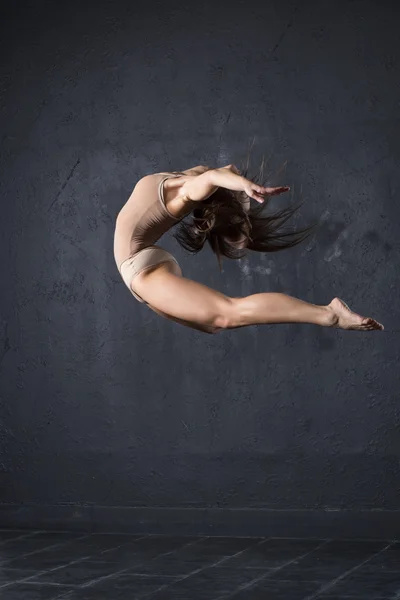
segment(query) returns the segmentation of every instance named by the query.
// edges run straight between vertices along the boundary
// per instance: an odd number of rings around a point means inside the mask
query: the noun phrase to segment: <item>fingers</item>
[[[264,189],[266,194],[273,195],[277,195],[286,192],[290,190],[290,187],[288,186],[279,186],[281,187],[267,188],[262,188]]]
[[[259,192],[252,187],[247,189],[246,188],[245,192],[249,197],[255,199],[257,202],[262,203],[263,203],[265,199],[262,193]]]
[[[260,186],[253,184],[252,189],[258,193],[260,194],[269,195],[277,195],[286,192],[290,190],[290,187],[288,186],[270,187],[266,187]]]
[[[250,197],[261,203],[265,200],[264,196],[268,195],[271,196],[278,195],[282,193],[286,192],[290,190],[290,186],[269,187],[265,187],[257,185],[253,183],[246,190],[245,188],[245,193]]]

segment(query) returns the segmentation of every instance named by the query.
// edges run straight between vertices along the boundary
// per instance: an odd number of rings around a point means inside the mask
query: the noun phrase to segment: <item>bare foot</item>
[[[334,298],[328,307],[333,313],[334,317],[330,326],[347,330],[354,330],[365,331],[380,330],[384,329],[383,325],[371,318],[362,317],[362,316],[350,310],[350,309],[340,298]]]

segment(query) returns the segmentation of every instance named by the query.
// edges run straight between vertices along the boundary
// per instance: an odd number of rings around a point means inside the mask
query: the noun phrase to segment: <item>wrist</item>
[[[225,168],[215,169],[208,171],[210,179],[215,186],[219,187],[223,187],[230,190],[235,191],[244,191],[246,184],[248,184],[248,180],[242,176],[235,173],[230,170]]]

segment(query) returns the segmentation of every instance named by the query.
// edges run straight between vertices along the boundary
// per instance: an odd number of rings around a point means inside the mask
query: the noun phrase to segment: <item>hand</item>
[[[264,202],[264,196],[272,196],[281,194],[290,190],[290,186],[270,187],[266,187],[260,186],[248,180],[247,179],[243,190],[246,195],[256,200],[257,202],[262,203]]]
[[[269,196],[278,195],[282,193],[286,192],[290,190],[290,186],[270,187],[266,187],[260,186],[249,180],[242,177],[242,191],[248,196],[256,200],[257,202],[262,203],[264,202],[264,196]],[[225,171],[229,171],[237,175],[241,175],[239,170],[234,164],[230,164],[223,167],[219,170]]]

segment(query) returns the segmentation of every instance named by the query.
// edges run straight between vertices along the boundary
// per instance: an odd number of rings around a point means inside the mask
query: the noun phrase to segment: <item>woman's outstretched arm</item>
[[[188,201],[203,201],[210,197],[220,186],[230,190],[243,192],[260,203],[264,202],[264,196],[269,195],[275,195],[289,190],[289,186],[272,187],[274,188],[261,186],[240,175],[238,169],[233,165],[229,165],[223,168],[211,169],[205,172],[184,184],[182,192]]]

